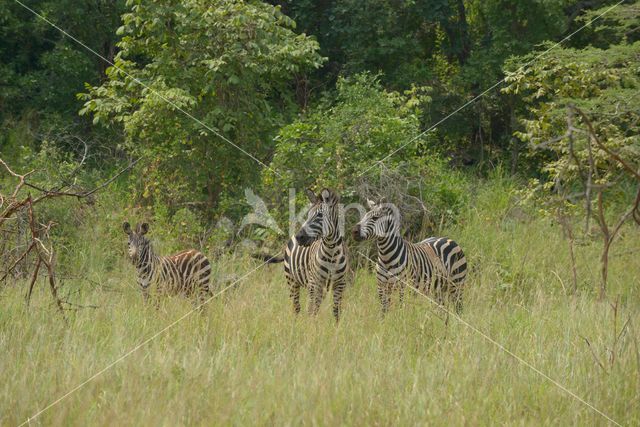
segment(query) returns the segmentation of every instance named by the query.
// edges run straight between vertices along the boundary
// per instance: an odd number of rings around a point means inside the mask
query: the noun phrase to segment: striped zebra
[[[446,293],[454,300],[457,313],[462,309],[462,289],[467,273],[467,262],[462,250],[458,244],[451,239],[439,237],[431,237],[418,243],[412,243],[404,239],[400,233],[400,216],[396,207],[388,203],[376,203],[369,200],[368,204],[370,209],[352,231],[355,241],[361,241],[375,238],[377,243],[378,257],[376,269],[378,285],[377,290],[384,314],[388,311],[392,290],[397,287],[400,293],[400,301],[403,297],[404,285],[407,281],[423,293],[434,289],[437,300],[442,304]]]
[[[290,238],[285,249],[284,257],[279,258],[268,256],[260,256],[266,261],[272,263],[284,262],[284,270],[295,312],[300,313],[300,291],[301,287],[308,288],[310,298],[309,313],[315,316],[323,299],[324,290],[329,291],[332,287],[333,297],[333,312],[336,322],[340,320],[342,295],[345,287],[347,268],[347,252],[342,231],[339,225],[339,216],[340,212],[339,197],[334,191],[325,188],[317,195],[307,189],[307,195],[312,204],[307,219],[298,232]]]
[[[181,294],[192,295],[197,293],[196,303],[201,305],[209,293],[209,288],[211,272],[211,264],[205,255],[194,249],[184,251],[174,255],[166,256],[161,256],[154,252],[152,245],[146,235],[149,229],[148,223],[137,224],[134,232],[127,221],[123,225],[124,232],[128,235],[128,254],[137,271],[137,281],[141,288],[144,300],[148,302],[150,287],[156,285],[156,291],[161,294]]]

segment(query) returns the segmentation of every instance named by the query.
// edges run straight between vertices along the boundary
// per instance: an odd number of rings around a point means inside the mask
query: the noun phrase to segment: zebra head
[[[383,198],[377,203],[371,200],[366,201],[370,210],[364,214],[360,222],[356,224],[352,230],[353,238],[357,241],[361,241],[376,238],[384,238],[399,232],[400,224],[400,215],[398,210],[395,205],[385,202]]]
[[[123,222],[123,231],[128,235],[128,255],[134,263],[138,262],[141,256],[147,253],[150,243],[148,239],[145,236],[149,229],[148,223],[137,224],[134,232],[128,222]]]
[[[303,246],[309,246],[320,237],[334,241],[340,237],[339,228],[339,196],[332,190],[325,188],[317,195],[310,190],[306,190],[307,195],[313,204],[308,213],[307,219],[295,236],[296,241]]]

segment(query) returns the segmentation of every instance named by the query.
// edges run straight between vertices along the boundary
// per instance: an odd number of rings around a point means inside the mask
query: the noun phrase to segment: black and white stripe
[[[333,295],[333,315],[338,322],[341,312],[341,301],[346,282],[347,262],[347,252],[339,221],[340,208],[338,195],[330,189],[324,189],[317,195],[307,190],[307,195],[313,204],[308,213],[308,218],[298,233],[291,237],[286,247],[284,257],[284,270],[296,314],[300,311],[300,288],[305,287],[309,289],[310,300],[309,309],[310,314],[316,314],[322,301],[324,292],[332,289]]]
[[[145,301],[148,300],[150,289],[154,285],[158,294],[181,294],[190,295],[197,294],[197,302],[201,304],[210,292],[209,288],[211,272],[211,264],[205,255],[194,249],[188,250],[169,256],[161,256],[155,253],[150,241],[145,236],[149,229],[148,223],[137,224],[134,232],[129,223],[125,221],[123,228],[128,237],[128,253],[137,271],[137,281],[141,288]]]
[[[455,241],[441,237],[431,237],[418,243],[407,242],[400,234],[400,216],[396,207],[390,204],[369,202],[370,209],[353,229],[353,235],[356,240],[376,239],[378,251],[377,269],[378,293],[384,313],[389,307],[391,292],[398,287],[402,299],[405,282],[409,282],[416,288],[423,292],[434,291],[436,297],[441,304],[446,293],[454,299],[457,311],[462,310],[462,289],[467,273],[467,263],[463,251]]]

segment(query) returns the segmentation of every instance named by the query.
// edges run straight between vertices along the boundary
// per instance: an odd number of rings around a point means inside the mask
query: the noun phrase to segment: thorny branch
[[[21,175],[12,170],[4,160],[0,158],[0,163],[12,177],[17,178],[18,182],[10,195],[0,194],[0,208],[5,208],[0,213],[0,232],[9,232],[10,230],[2,229],[8,219],[16,219],[19,213],[26,212],[28,219],[28,241],[25,251],[12,262],[1,277],[0,282],[4,282],[9,274],[15,271],[16,267],[30,255],[34,256],[35,260],[26,295],[26,303],[29,304],[35,284],[42,271],[42,265],[45,269],[51,294],[57,308],[64,318],[64,304],[70,304],[59,297],[56,281],[55,262],[55,251],[53,246],[48,247],[44,242],[49,241],[49,232],[54,225],[53,221],[46,224],[37,222],[34,206],[42,201],[58,197],[75,197],[79,199],[86,198],[106,187],[123,174],[135,166],[142,158],[138,158],[104,182],[91,190],[77,192],[65,190],[70,184],[66,183],[47,189],[43,188],[26,180],[35,170],[30,171]],[[84,153],[78,166],[71,172],[71,176],[75,175],[84,164],[87,157],[88,149],[87,144],[81,140],[84,145]],[[41,192],[35,198],[29,193],[23,198],[19,197],[24,187]]]

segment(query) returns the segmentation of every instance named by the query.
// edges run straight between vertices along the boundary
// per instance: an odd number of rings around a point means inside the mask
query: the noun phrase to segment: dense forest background
[[[228,241],[213,225],[237,224],[252,208],[245,197],[247,188],[265,199],[269,210],[286,231],[288,188],[332,186],[342,192],[347,202],[384,194],[405,208],[408,229],[433,231],[452,221],[468,203],[474,183],[495,173],[516,177],[527,197],[549,196],[562,185],[566,194],[585,193],[581,164],[588,162],[590,144],[585,143],[585,120],[592,121],[596,133],[628,162],[638,161],[638,100],[640,40],[637,2],[550,0],[523,2],[513,0],[343,1],[159,1],[31,1],[26,4],[42,18],[15,1],[3,0],[0,10],[0,117],[0,154],[16,170],[38,170],[32,179],[43,187],[89,188],[136,158],[141,160],[118,183],[124,206],[142,208],[142,215],[178,225],[188,223],[191,231]],[[615,161],[600,155],[592,167],[602,185],[616,186],[615,201],[632,200],[634,179]],[[574,105],[586,114],[571,125],[584,131],[569,151],[568,107]],[[258,227],[244,229],[254,239],[284,238]],[[299,190],[299,205],[306,203]]]

